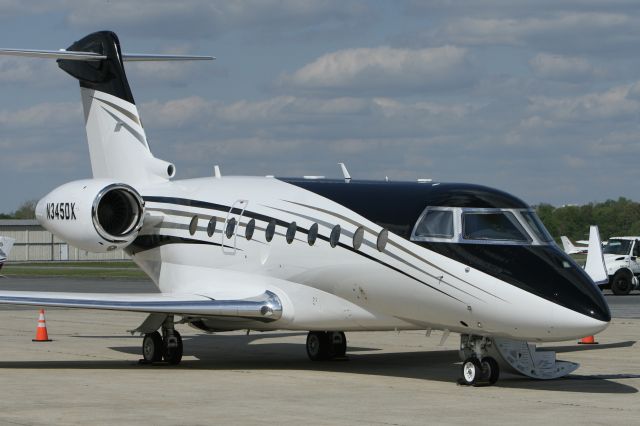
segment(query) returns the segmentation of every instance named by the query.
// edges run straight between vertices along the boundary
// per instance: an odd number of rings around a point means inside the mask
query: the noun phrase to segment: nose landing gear
[[[496,383],[499,377],[500,371],[498,362],[492,357],[488,355],[488,349],[492,342],[489,338],[480,336],[462,335],[461,340],[460,354],[463,359],[461,377],[457,383],[461,385],[472,386],[492,385]]]

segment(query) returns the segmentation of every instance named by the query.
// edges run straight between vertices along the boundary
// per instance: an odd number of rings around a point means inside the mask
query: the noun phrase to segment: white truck
[[[608,240],[608,244],[603,247],[603,255],[608,276],[609,276],[609,283],[602,287],[610,287],[613,293],[617,295],[626,295],[632,290],[639,288],[638,276],[640,275],[640,236],[627,236],[623,237],[613,237]]]

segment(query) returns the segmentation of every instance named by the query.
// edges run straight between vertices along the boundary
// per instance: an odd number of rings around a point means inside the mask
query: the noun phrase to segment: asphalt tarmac
[[[126,424],[148,425],[270,424],[351,425],[499,424],[527,423],[558,424],[637,424],[640,414],[640,356],[637,342],[640,331],[640,292],[627,296],[607,296],[614,316],[611,326],[597,337],[598,345],[579,345],[574,341],[543,345],[558,351],[558,358],[581,363],[581,367],[569,377],[551,381],[537,381],[503,373],[497,386],[474,388],[456,386],[460,365],[457,353],[458,336],[454,334],[440,347],[441,332],[425,338],[424,332],[348,333],[348,361],[315,362],[306,359],[304,333],[224,333],[208,335],[183,325],[177,327],[184,337],[185,355],[180,366],[139,365],[141,338],[124,332],[142,323],[144,315],[116,312],[58,309],[47,309],[47,325],[51,342],[34,344],[37,308],[0,309],[0,424],[36,425],[45,424]],[[23,290],[103,292],[155,292],[154,284],[143,280],[96,280],[33,278],[0,279],[0,289]]]

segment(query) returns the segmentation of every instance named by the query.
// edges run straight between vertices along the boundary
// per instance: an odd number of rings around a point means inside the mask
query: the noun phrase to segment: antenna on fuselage
[[[348,183],[351,181],[351,176],[348,171],[344,163],[341,162],[337,164],[340,165],[344,178],[345,182]]]
[[[219,165],[214,165],[214,177],[217,179],[221,179],[222,175],[221,176],[221,171]]]

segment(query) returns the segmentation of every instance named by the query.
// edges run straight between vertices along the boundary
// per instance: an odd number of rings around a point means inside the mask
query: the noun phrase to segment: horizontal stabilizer
[[[213,60],[216,58],[212,56],[188,55],[173,55],[151,54],[143,54],[127,53],[123,53],[123,60],[126,61],[178,61],[201,60]]]
[[[53,59],[73,60],[84,61],[97,61],[106,59],[107,56],[92,52],[71,51],[61,50],[42,50],[20,49],[0,49],[0,55],[18,56]]]
[[[60,50],[43,50],[21,49],[0,49],[0,55],[17,56],[52,59],[56,59],[78,61],[97,61],[107,59],[107,56],[92,52]],[[189,55],[176,55],[124,53],[122,53],[122,61],[179,61],[202,60],[212,60],[216,58],[211,56]]]

